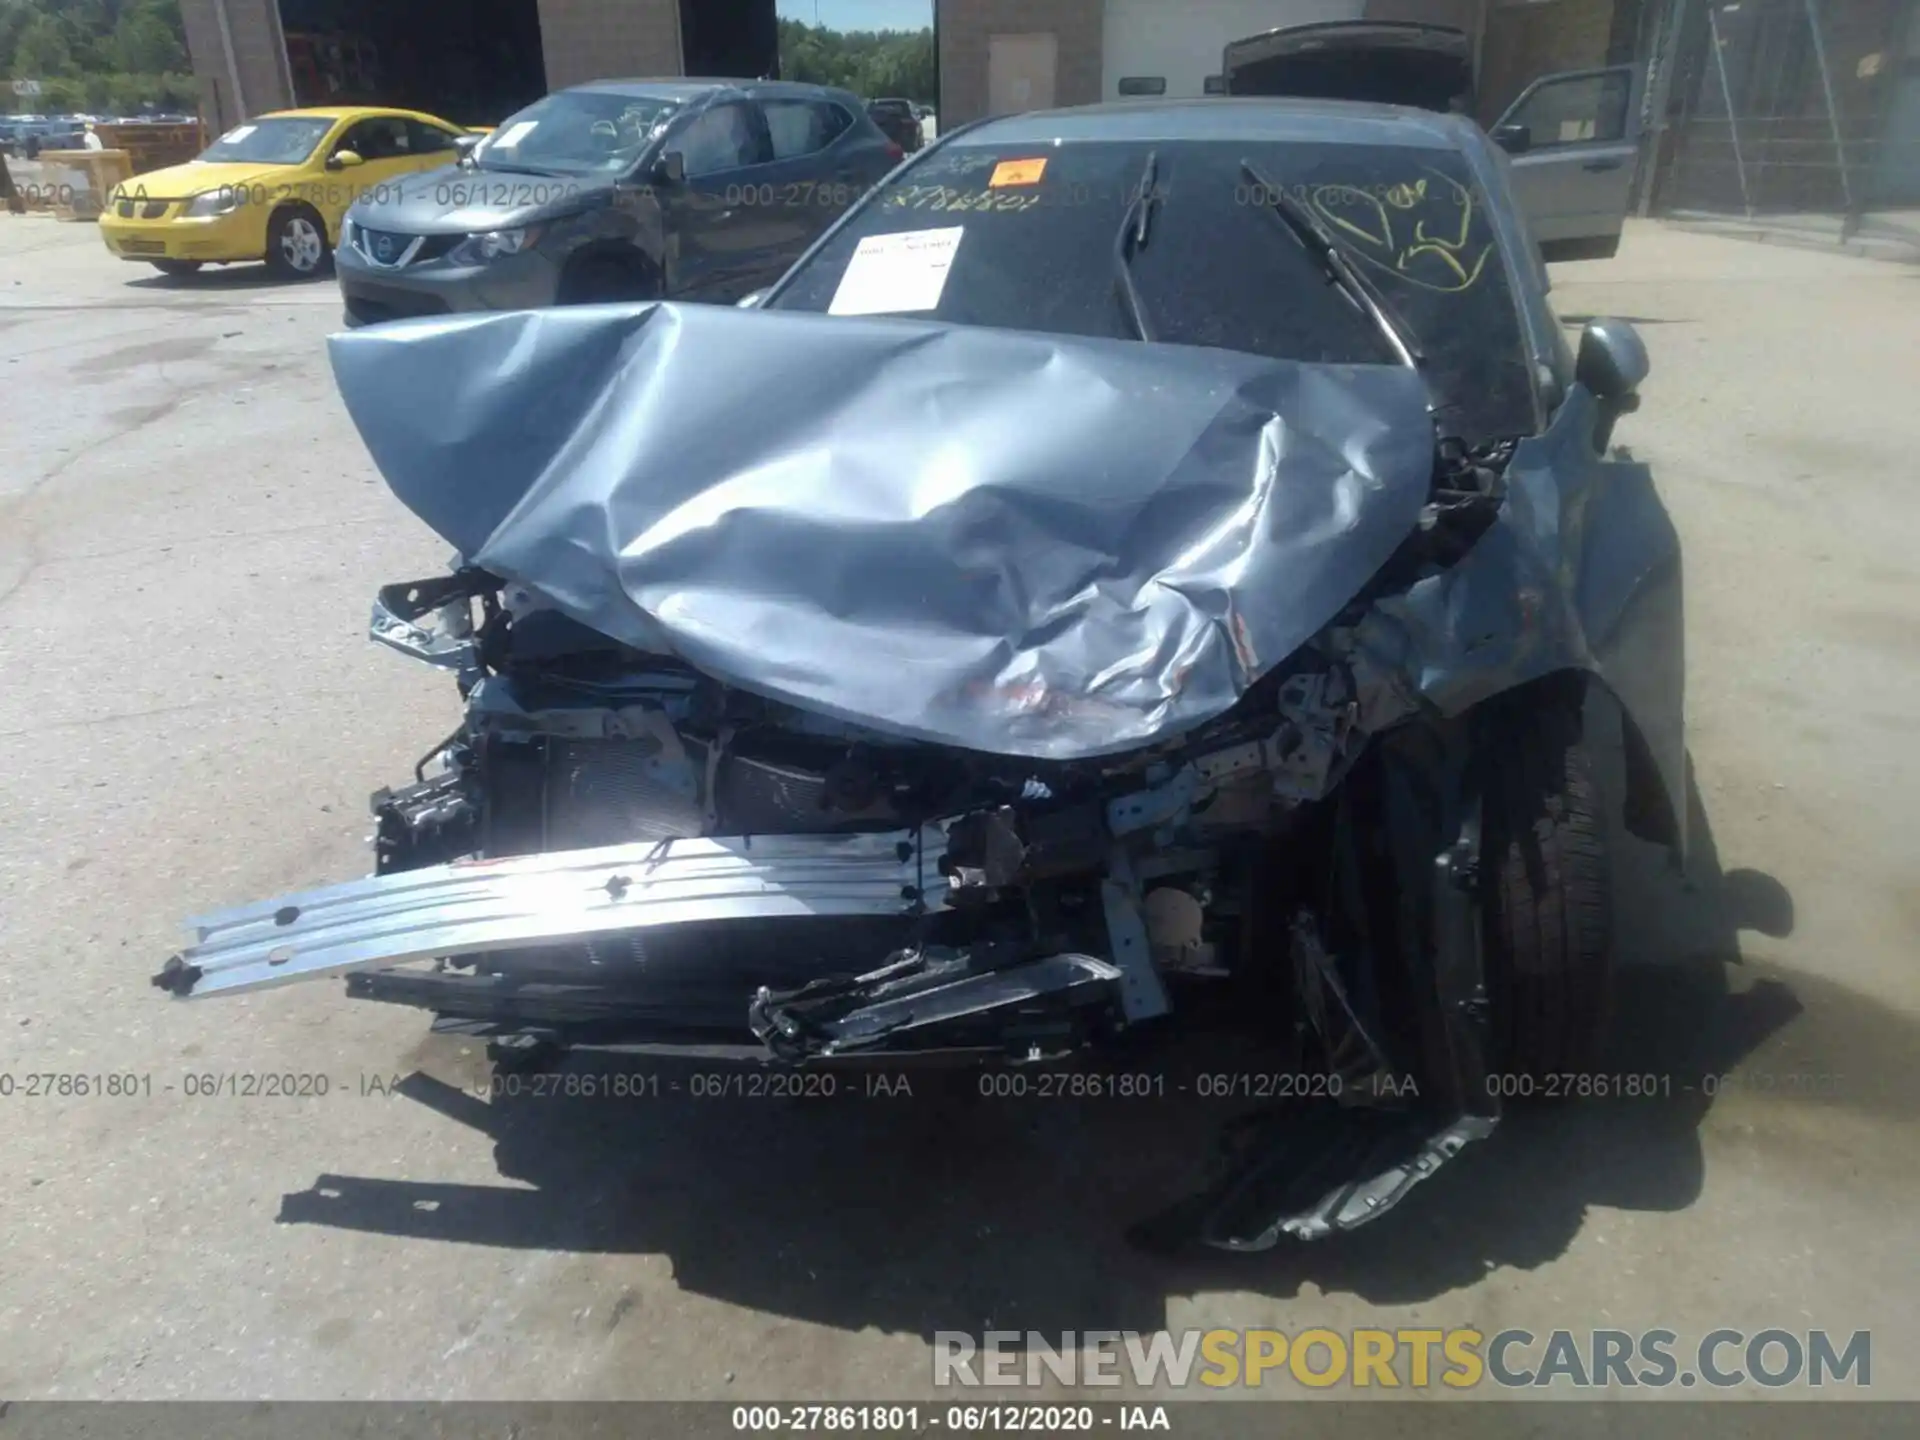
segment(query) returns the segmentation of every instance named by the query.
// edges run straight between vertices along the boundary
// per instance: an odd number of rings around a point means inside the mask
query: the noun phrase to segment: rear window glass
[[[1475,441],[1532,432],[1535,420],[1531,377],[1517,313],[1483,199],[1460,157],[1448,151],[1346,145],[1105,142],[1019,149],[972,146],[937,151],[871,196],[821,251],[785,281],[770,307],[819,311],[856,309],[1051,333],[1132,338],[1134,333],[1116,281],[1115,243],[1130,202],[1141,190],[1150,153],[1156,162],[1149,233],[1129,268],[1157,340],[1323,363],[1390,363],[1391,355],[1370,323],[1331,285],[1272,211],[1268,184],[1296,199],[1360,267],[1420,342],[1444,431]],[[899,303],[834,303],[863,239],[924,233],[926,244],[867,246],[924,255],[941,275],[898,287]],[[848,283],[866,288],[875,267],[865,258]],[[1260,182],[1243,173],[1242,160],[1252,162]]]

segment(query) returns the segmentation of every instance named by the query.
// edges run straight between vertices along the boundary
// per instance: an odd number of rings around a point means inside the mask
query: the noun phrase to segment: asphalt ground
[[[0,1390],[13,1398],[890,1398],[931,1394],[930,1339],[937,1330],[1355,1326],[1620,1327],[1871,1330],[1874,1396],[1920,1396],[1914,1275],[1920,841],[1912,821],[1920,695],[1920,270],[1635,225],[1619,258],[1555,271],[1561,313],[1633,318],[1654,355],[1644,406],[1616,438],[1652,465],[1686,543],[1692,735],[1702,866],[1684,887],[1645,852],[1623,856],[1619,1067],[1672,1077],[1664,1099],[1579,1103],[1519,1115],[1384,1220],[1338,1242],[1257,1256],[1159,1260],[1125,1246],[1124,1226],[1180,1190],[1206,1139],[1189,1109],[1124,1102],[978,1101],[948,1090],[824,1105],[752,1098],[482,1103],[483,1060],[409,1012],[346,1002],[332,984],[180,1006],[146,984],[193,913],[364,873],[367,792],[397,780],[458,715],[451,684],[364,639],[368,602],[380,583],[438,573],[445,551],[385,491],[336,399],[321,347],[339,312],[330,282],[285,287],[242,267],[176,283],[109,258],[87,226],[0,216],[0,1077]],[[326,1097],[245,1098],[219,1082],[259,1074],[327,1076]],[[29,1094],[31,1075],[135,1076],[134,1094]]]

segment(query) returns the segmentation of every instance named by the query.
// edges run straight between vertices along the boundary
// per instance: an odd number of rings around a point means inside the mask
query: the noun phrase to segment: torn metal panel
[[[884,1051],[894,1043],[916,1048],[939,1042],[988,1039],[1029,1046],[1037,1059],[1043,1049],[1073,1048],[1060,1043],[1073,1033],[1073,1011],[1117,1010],[1121,971],[1106,960],[1073,953],[1039,957],[997,956],[987,951],[950,954],[909,953],[877,972],[845,981],[818,982],[793,992],[758,991],[749,1008],[749,1026],[774,1055],[791,1060]]]
[[[595,630],[641,650],[674,653],[721,681],[849,723],[979,751],[1065,760],[1123,752],[1214,719],[1332,619],[1415,527],[1432,478],[1434,430],[1420,376],[1401,367],[1308,365],[1227,351],[878,319],[662,304],[549,310],[397,324],[333,337],[332,360],[348,408],[394,492],[464,556]]]
[[[1415,1186],[1433,1175],[1468,1144],[1491,1136],[1498,1122],[1492,1117],[1461,1115],[1436,1128],[1424,1114],[1341,1111],[1333,1120],[1333,1131],[1310,1125],[1269,1149],[1217,1197],[1201,1228],[1200,1239],[1217,1248],[1242,1252],[1272,1249],[1283,1237],[1312,1242],[1369,1223],[1398,1205]]]

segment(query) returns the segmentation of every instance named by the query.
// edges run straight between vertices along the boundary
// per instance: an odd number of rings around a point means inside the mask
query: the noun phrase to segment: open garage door
[[[1104,0],[1103,100],[1156,96],[1191,98],[1222,92],[1221,67],[1223,53],[1230,42],[1282,26],[1359,18],[1365,0],[1191,0],[1179,5],[1164,0]]]
[[[447,0],[431,6],[380,0],[280,0],[280,14],[297,105],[366,103],[418,109],[464,125],[491,125],[547,93],[537,0]]]
[[[778,28],[775,0],[679,0],[684,74],[693,77],[752,79],[779,78]]]

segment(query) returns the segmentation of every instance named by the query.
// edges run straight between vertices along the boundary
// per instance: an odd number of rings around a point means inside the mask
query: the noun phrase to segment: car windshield
[[[336,123],[334,117],[269,117],[243,123],[228,132],[197,158],[207,162],[247,162],[264,164],[293,165],[305,162]]]
[[[553,174],[582,175],[622,172],[630,168],[677,107],[676,102],[661,97],[590,91],[568,91],[553,94],[509,118],[473,151],[475,164],[485,169]]]
[[[1013,148],[983,145],[938,149],[869,199],[816,255],[781,283],[768,308],[840,313],[894,314],[1071,335],[1152,339],[1320,363],[1393,363],[1379,328],[1338,289],[1274,212],[1267,186],[1286,192],[1338,244],[1417,341],[1443,431],[1475,443],[1527,433],[1535,427],[1532,383],[1519,318],[1483,197],[1461,157],[1451,151],[1363,145],[1128,141]],[[1148,226],[1122,267],[1115,248],[1133,197],[1141,195],[1152,157]],[[1144,327],[1137,325],[1119,269],[1130,274]]]

